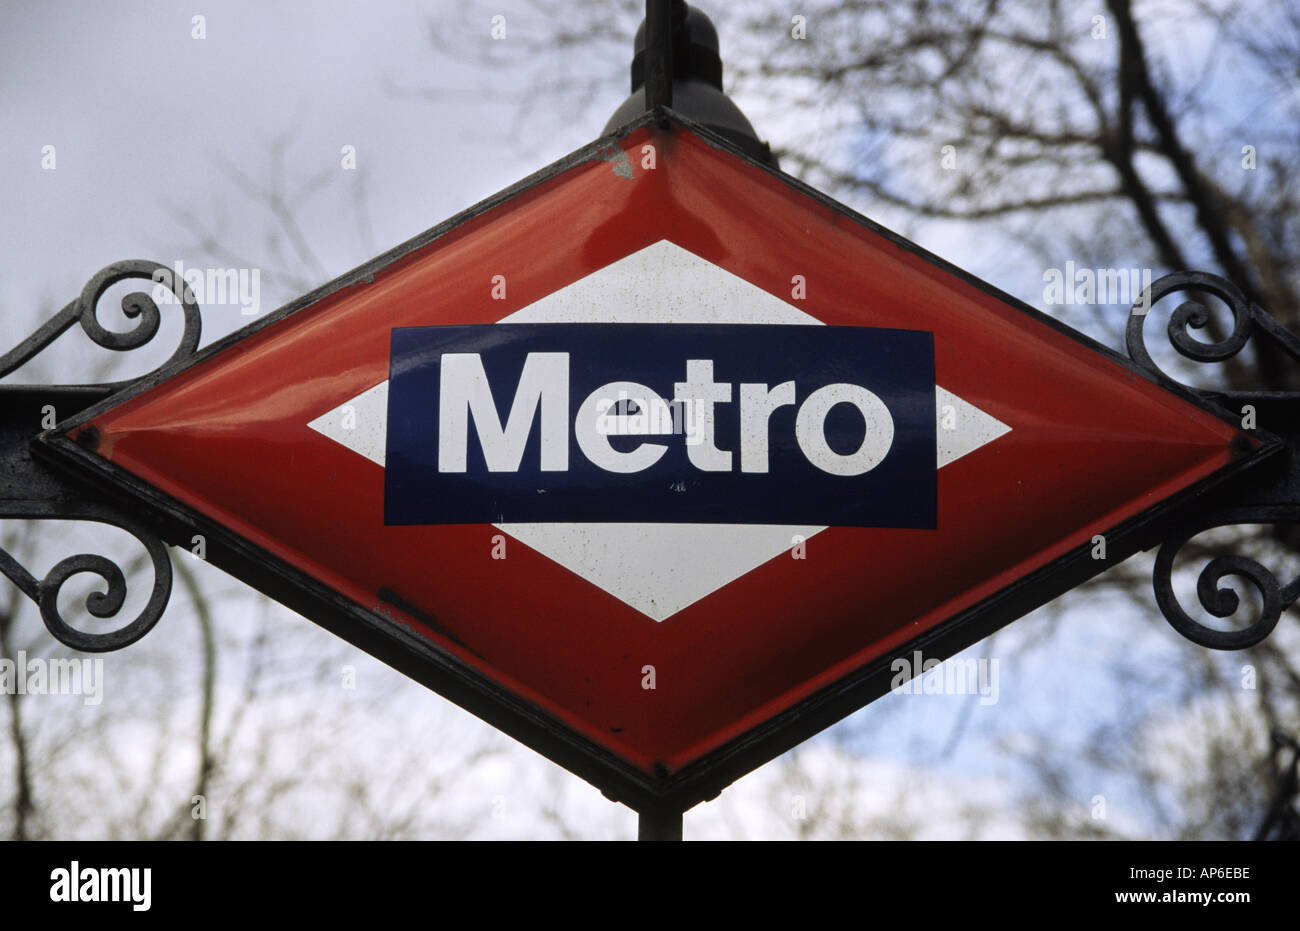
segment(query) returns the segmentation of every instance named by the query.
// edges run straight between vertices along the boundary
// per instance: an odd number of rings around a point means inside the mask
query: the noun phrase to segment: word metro
[[[629,521],[758,524],[808,524],[932,528],[935,520],[935,395],[932,336],[927,332],[858,327],[779,325],[499,324],[487,326],[406,327],[392,330],[386,462],[386,524]]]

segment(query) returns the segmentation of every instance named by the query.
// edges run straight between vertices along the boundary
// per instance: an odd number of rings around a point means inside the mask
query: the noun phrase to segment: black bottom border
[[[347,913],[390,918],[435,909],[456,922],[493,919],[514,908],[539,917],[562,907],[612,919],[620,914],[637,923],[678,921],[715,903],[734,918],[736,911],[781,908],[813,915],[847,912],[865,921],[887,909],[903,920],[938,915],[987,919],[1110,911],[1179,915],[1191,909],[1226,917],[1251,907],[1287,908],[1295,888],[1295,848],[1288,845],[1204,842],[851,842],[808,844],[624,844],[615,852],[588,844],[474,843],[450,845],[433,842],[232,842],[193,843],[61,842],[7,844],[0,848],[4,908],[8,918],[44,913],[82,920],[132,921],[197,913],[214,919],[292,916],[296,925],[321,916],[334,924]],[[52,901],[61,871],[69,871],[75,860],[78,869],[149,868],[149,910],[136,910],[131,902]]]

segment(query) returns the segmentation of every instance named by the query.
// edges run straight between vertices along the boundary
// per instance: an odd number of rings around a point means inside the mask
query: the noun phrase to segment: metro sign
[[[1145,380],[1125,360],[799,184],[748,159],[702,128],[674,116],[667,130],[643,120],[205,350],[184,366],[130,388],[42,437],[43,449],[63,464],[114,486],[164,524],[178,543],[206,534],[207,557],[636,807],[687,806],[888,690],[894,656],[946,657],[1151,542],[1166,509],[1253,462],[1263,447],[1202,401]],[[1093,559],[1096,535],[1105,535],[1108,559]]]

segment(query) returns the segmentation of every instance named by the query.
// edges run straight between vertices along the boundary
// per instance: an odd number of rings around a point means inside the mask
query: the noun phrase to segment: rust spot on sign
[[[626,151],[617,145],[613,145],[597,150],[597,157],[612,164],[613,173],[619,177],[631,180],[635,178],[634,169]]]

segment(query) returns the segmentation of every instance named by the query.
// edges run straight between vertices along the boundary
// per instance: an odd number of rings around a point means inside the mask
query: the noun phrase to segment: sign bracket
[[[638,841],[679,841],[683,839],[683,812],[677,808],[665,809],[646,808],[638,811]]]
[[[1229,574],[1248,580],[1263,600],[1260,616],[1246,629],[1227,631],[1207,627],[1191,618],[1179,603],[1173,589],[1172,576],[1175,555],[1195,535],[1215,527],[1259,523],[1288,528],[1284,537],[1293,545],[1300,541],[1300,426],[1300,393],[1191,389],[1203,399],[1242,417],[1243,428],[1266,428],[1286,444],[1287,460],[1254,474],[1250,483],[1227,497],[1189,510],[1167,531],[1153,569],[1154,595],[1163,615],[1180,634],[1204,647],[1228,650],[1244,649],[1262,642],[1275,627],[1282,613],[1300,597],[1300,576],[1283,585],[1273,573],[1253,558],[1235,554],[1211,558],[1200,574],[1197,588],[1199,603],[1213,616],[1228,618],[1239,608],[1239,596],[1217,584]],[[1145,346],[1144,331],[1149,309],[1165,298],[1184,292],[1215,297],[1232,313],[1232,331],[1219,342],[1205,342],[1190,334],[1208,323],[1211,311],[1195,299],[1182,303],[1173,311],[1166,329],[1170,344],[1183,358],[1202,363],[1222,363],[1240,354],[1256,336],[1300,366],[1300,340],[1223,277],[1187,270],[1167,275],[1154,282],[1132,310],[1126,332],[1126,350],[1140,371],[1166,387],[1186,388],[1157,365]]]
[[[683,0],[647,0],[646,25],[646,57],[645,106],[647,111],[655,112],[662,120],[662,111],[673,106],[674,33],[684,20],[686,11]]]

